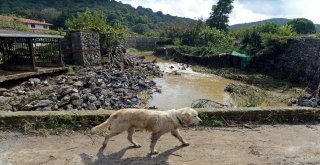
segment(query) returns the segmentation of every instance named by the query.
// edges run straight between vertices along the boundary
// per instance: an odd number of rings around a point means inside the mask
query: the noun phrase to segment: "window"
[[[48,25],[43,25],[44,30],[45,29],[48,29]]]
[[[31,24],[31,28],[35,28],[35,24]]]

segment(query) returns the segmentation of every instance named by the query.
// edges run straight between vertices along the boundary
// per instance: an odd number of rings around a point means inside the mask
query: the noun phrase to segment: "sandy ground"
[[[156,147],[161,153],[157,155],[149,156],[149,138],[150,134],[146,132],[137,132],[135,135],[135,140],[142,144],[142,148],[132,148],[126,138],[126,134],[122,134],[112,138],[109,144],[105,150],[99,149],[103,139],[103,137],[96,135],[87,135],[79,133],[73,133],[70,135],[52,135],[45,137],[28,135],[12,132],[0,132],[0,164],[29,165],[35,165],[52,164],[56,165],[71,164],[77,165],[105,164],[109,165],[120,164],[134,164],[138,165],[163,164],[186,165],[219,164],[248,164],[252,165],[257,164],[320,164],[320,125],[283,125],[279,126],[261,126],[253,129],[235,128],[195,128],[181,130],[182,135],[189,141],[191,145],[187,147],[182,147],[178,141],[169,134],[164,135],[160,140]]]

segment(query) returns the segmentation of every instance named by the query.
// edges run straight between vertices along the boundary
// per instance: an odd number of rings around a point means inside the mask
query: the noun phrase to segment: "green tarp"
[[[239,53],[240,52],[233,51],[231,55],[234,56],[240,57],[240,69],[244,69],[251,63],[252,57],[248,55]]]

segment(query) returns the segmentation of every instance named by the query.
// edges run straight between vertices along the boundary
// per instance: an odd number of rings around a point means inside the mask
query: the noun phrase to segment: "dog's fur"
[[[201,120],[198,116],[197,111],[191,108],[184,108],[176,110],[175,109],[166,111],[154,111],[143,109],[127,109],[119,110],[114,113],[103,123],[99,125],[92,128],[91,133],[105,133],[109,128],[109,132],[105,135],[105,139],[103,143],[103,147],[106,147],[109,139],[112,137],[117,135],[126,130],[128,133],[127,139],[137,148],[142,147],[134,141],[132,137],[134,132],[136,128],[145,129],[148,131],[152,132],[150,150],[152,154],[156,154],[159,152],[154,149],[158,139],[164,134],[168,132],[171,132],[173,136],[177,138],[184,145],[189,145],[181,136],[179,132],[178,128],[182,126],[186,126],[198,124]]]

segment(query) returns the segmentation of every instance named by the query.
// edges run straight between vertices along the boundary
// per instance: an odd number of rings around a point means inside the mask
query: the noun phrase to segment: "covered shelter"
[[[5,30],[0,29],[0,68],[7,70],[31,70],[35,71],[39,67],[54,67],[63,66],[62,56],[61,51],[61,40],[64,36],[52,35],[46,35],[30,33],[17,31]]]
[[[28,71],[30,76],[30,72],[34,72],[36,74],[50,72],[54,70],[61,70],[65,69],[64,64],[62,59],[61,44],[61,40],[64,36],[54,35],[47,35],[16,31],[0,29],[0,71],[10,71],[10,75],[4,74],[10,76],[15,73],[11,71],[19,71],[20,74],[22,70],[23,71]],[[5,80],[7,80],[3,78],[4,73],[1,75],[0,82]]]

